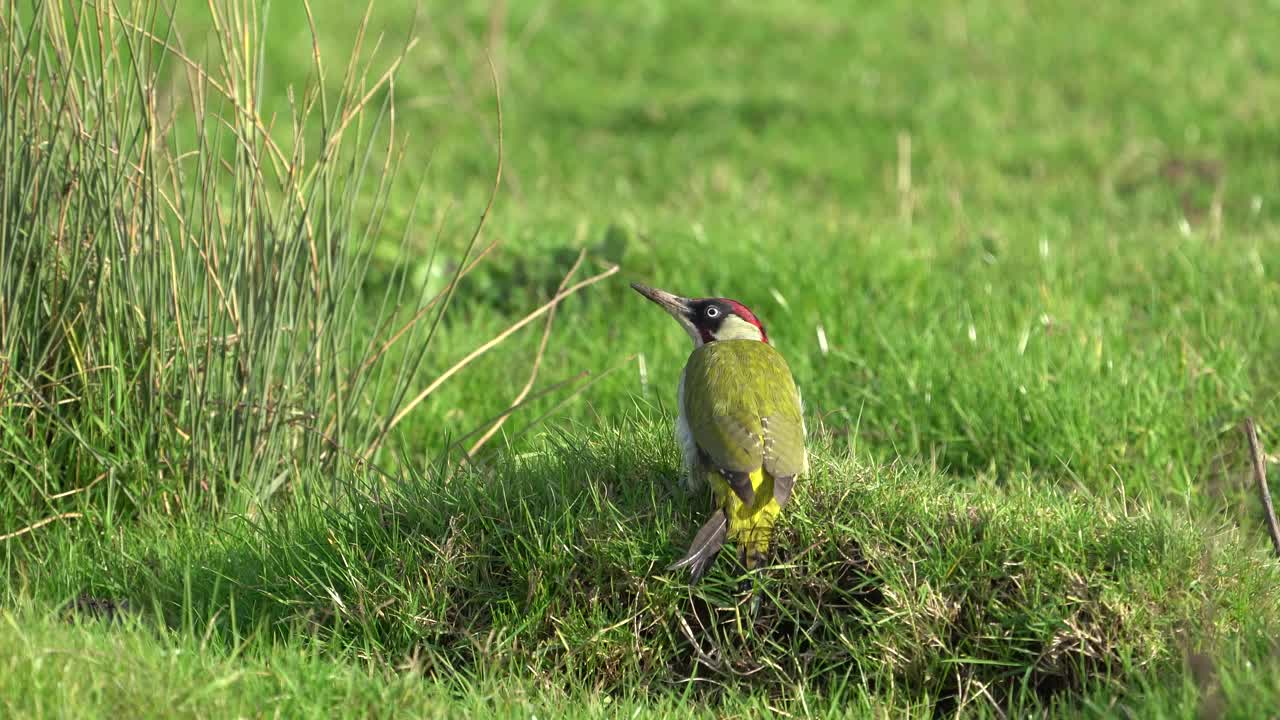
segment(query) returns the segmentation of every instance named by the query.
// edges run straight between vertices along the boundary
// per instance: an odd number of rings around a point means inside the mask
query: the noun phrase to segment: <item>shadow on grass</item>
[[[850,461],[821,461],[778,530],[774,564],[760,573],[761,603],[755,614],[737,589],[743,576],[728,551],[696,588],[661,569],[682,551],[705,511],[706,499],[681,495],[666,434],[647,422],[547,438],[538,451],[504,459],[502,467],[365,484],[338,502],[297,504],[255,524],[245,520],[193,531],[179,542],[151,544],[135,563],[117,557],[116,573],[136,580],[122,594],[141,607],[158,606],[168,624],[210,629],[237,644],[247,635],[280,638],[305,634],[325,650],[447,678],[523,673],[547,688],[609,692],[687,691],[708,699],[745,689],[778,695],[800,685],[814,692],[837,693],[853,684],[946,713],[969,704],[1035,708],[1119,685],[1132,670],[1171,667],[1178,657],[1172,638],[1180,626],[1206,632],[1198,612],[1206,598],[1225,609],[1207,623],[1261,629],[1267,615],[1244,609],[1275,602],[1273,567],[1252,563],[1245,553],[1223,552],[1202,563],[1206,550],[1196,529],[1158,518],[1125,516],[1104,506],[1026,485],[985,497],[959,492],[942,478],[904,467],[867,468]]]

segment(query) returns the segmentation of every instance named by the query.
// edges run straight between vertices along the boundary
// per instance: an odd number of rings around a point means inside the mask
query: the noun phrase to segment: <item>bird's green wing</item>
[[[804,432],[798,391],[784,359],[771,345],[753,340],[729,340],[705,344],[694,351],[685,367],[684,400],[686,419],[696,444],[708,461],[734,485],[734,475],[748,474],[762,467],[775,478],[792,478],[803,471],[805,465]]]

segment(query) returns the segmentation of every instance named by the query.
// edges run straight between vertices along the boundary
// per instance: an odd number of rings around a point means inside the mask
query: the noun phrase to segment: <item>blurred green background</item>
[[[968,478],[1029,470],[1053,481],[1106,493],[1118,487],[1180,501],[1203,497],[1224,437],[1246,413],[1258,415],[1266,435],[1277,416],[1278,286],[1280,186],[1277,62],[1280,15],[1266,3],[1153,2],[1082,7],[1053,3],[725,3],[721,4],[525,2],[415,4],[376,2],[364,42],[385,65],[411,35],[418,38],[395,82],[396,128],[406,160],[388,220],[389,236],[404,228],[417,184],[423,189],[408,257],[388,237],[382,271],[414,273],[415,282],[443,286],[449,263],[425,264],[436,238],[446,259],[466,242],[493,181],[497,126],[486,48],[500,80],[506,154],[502,187],[482,240],[501,240],[501,250],[464,283],[421,382],[550,295],[579,248],[588,249],[588,266],[621,263],[622,273],[568,302],[555,327],[540,386],[643,355],[647,386],[634,359],[558,412],[561,419],[613,418],[639,400],[671,409],[687,340],[669,321],[625,288],[635,278],[685,294],[734,296],[756,310],[790,361],[821,424],[843,442],[882,457],[910,456]],[[538,339],[535,327],[458,375],[403,426],[406,446],[427,449],[499,412],[521,387]],[[266,94],[285,106],[285,87],[307,82],[311,41],[300,3],[271,5]],[[345,57],[364,9],[341,2],[314,7],[324,57]],[[202,14],[194,8],[181,22],[196,36]],[[528,409],[530,418],[558,401],[554,395]]]

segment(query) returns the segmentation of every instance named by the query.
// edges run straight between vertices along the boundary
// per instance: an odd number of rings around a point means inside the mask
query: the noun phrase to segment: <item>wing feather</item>
[[[805,433],[798,392],[784,359],[771,345],[752,340],[728,340],[704,344],[691,355],[685,371],[683,402],[689,429],[698,448],[711,465],[729,480],[763,467],[771,476],[793,478],[806,468]],[[763,382],[743,383],[742,378],[760,378]]]

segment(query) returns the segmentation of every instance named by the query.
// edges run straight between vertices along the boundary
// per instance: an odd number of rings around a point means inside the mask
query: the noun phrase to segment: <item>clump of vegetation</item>
[[[375,74],[359,64],[366,27],[360,25],[350,65],[331,69],[317,55],[311,73],[280,115],[264,103],[266,23],[251,3],[212,3],[213,42],[196,54],[158,4],[143,4],[130,12],[92,3],[44,3],[31,10],[9,7],[1,134],[6,148],[0,286],[0,430],[9,441],[3,459],[7,520],[17,525],[87,503],[114,519],[162,505],[167,512],[258,509],[282,491],[330,487],[340,469],[376,460],[390,430],[429,393],[415,395],[434,334],[460,275],[475,267],[478,226],[453,259],[450,282],[433,294],[401,270],[376,287],[368,279],[403,160],[403,131],[396,128],[394,80],[408,46]],[[399,248],[405,257],[417,218],[411,206]]]
[[[407,373],[383,366],[361,343],[362,279],[398,161],[394,148],[380,143],[379,129],[393,122],[390,75],[368,84],[349,72],[340,92],[328,88],[322,64],[284,117],[269,117],[261,102],[263,27],[248,4],[213,3],[214,22],[226,28],[197,62],[170,21],[155,19],[155,4],[124,15],[107,4],[45,3],[29,9],[10,6],[4,83],[5,209],[3,216],[0,352],[6,359],[0,424],[6,439],[6,520],[19,523],[73,506],[85,496],[110,498],[111,513],[155,506],[198,512],[225,506],[241,510],[266,503],[278,492],[322,480],[342,463],[358,460],[383,411],[362,400],[369,379],[383,376],[404,394]],[[389,287],[381,306],[415,310],[424,301]],[[411,329],[405,341],[424,349],[426,322]],[[320,115],[318,134],[305,120]]]
[[[383,668],[408,665],[434,683],[519,677],[522,686],[565,698],[577,694],[683,696],[701,703],[735,703],[748,696],[783,701],[801,687],[808,702],[850,697],[938,712],[962,709],[1070,707],[1090,693],[1125,697],[1133,683],[1180,672],[1183,662],[1213,637],[1266,644],[1277,614],[1279,570],[1269,560],[1246,555],[1230,533],[1207,539],[1192,525],[1157,515],[1132,513],[1123,503],[1088,502],[1026,483],[998,497],[950,489],[944,477],[913,467],[873,468],[829,454],[800,497],[761,586],[766,596],[756,614],[738,590],[742,570],[723,562],[696,588],[661,570],[694,529],[698,501],[685,501],[676,484],[677,462],[663,435],[647,418],[547,442],[529,459],[500,472],[465,471],[444,483],[425,477],[355,488],[343,502],[299,504],[258,521],[228,521],[212,537],[202,524],[144,534],[102,547],[92,558],[67,559],[69,590],[88,587],[92,596],[155,611],[171,629],[193,628],[228,647],[295,642],[300,636],[339,656],[352,654]]]

